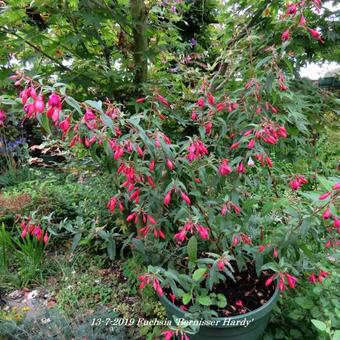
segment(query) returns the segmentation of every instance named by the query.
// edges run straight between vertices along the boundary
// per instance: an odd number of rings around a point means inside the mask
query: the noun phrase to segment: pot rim
[[[261,318],[266,314],[265,311],[270,308],[269,307],[275,303],[278,298],[279,292],[278,278],[274,281],[276,282],[276,287],[274,292],[270,299],[264,304],[260,307],[252,311],[246,313],[228,317],[229,316],[223,317],[212,317],[210,320],[218,322],[222,321],[226,319],[236,320],[240,320],[252,318],[254,319],[254,321]],[[174,304],[163,294],[160,298],[160,300],[163,300],[166,304],[170,305],[174,310],[180,314],[180,317],[185,317],[186,314],[191,314],[188,312],[186,312],[181,309]],[[271,307],[270,310],[272,309]]]

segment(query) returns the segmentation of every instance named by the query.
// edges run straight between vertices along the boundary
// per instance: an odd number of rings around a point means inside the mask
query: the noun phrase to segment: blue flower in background
[[[196,44],[197,46],[197,40],[193,38],[189,40],[189,42],[193,48]]]

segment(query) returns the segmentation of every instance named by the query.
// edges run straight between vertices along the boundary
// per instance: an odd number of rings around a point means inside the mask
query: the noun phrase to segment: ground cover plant
[[[280,1],[268,2],[148,2],[133,0],[115,3],[108,1],[36,2],[6,2],[1,8],[0,29],[14,54],[2,68],[4,94],[0,96],[1,166],[0,289],[26,301],[37,298],[44,307],[29,318],[17,312],[17,306],[5,306],[0,328],[7,337],[22,338],[28,331],[31,337],[77,337],[77,331],[92,338],[192,338],[200,329],[182,325],[173,317],[172,324],[132,327],[130,323],[140,318],[166,320],[165,300],[175,306],[189,319],[195,320],[244,315],[265,305],[278,293],[281,298],[265,334],[264,339],[338,338],[338,255],[340,220],[338,213],[340,189],[337,154],[337,90],[323,91],[315,84],[298,76],[299,68],[309,60],[336,60],[337,51],[332,47],[338,36],[338,16],[319,1],[288,3]],[[129,320],[102,330],[101,320]]]

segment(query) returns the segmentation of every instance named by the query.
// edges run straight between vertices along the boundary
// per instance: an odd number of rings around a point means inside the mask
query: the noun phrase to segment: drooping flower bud
[[[166,165],[171,172],[174,168],[174,166],[171,160],[169,159],[166,160]]]
[[[331,192],[327,192],[319,196],[319,200],[324,200],[328,198],[331,194]]]
[[[281,36],[281,40],[284,41],[288,41],[290,38],[290,34],[289,30],[287,30],[283,32]]]
[[[322,217],[324,219],[329,219],[331,215],[331,212],[329,207],[327,207],[327,209],[323,212]]]
[[[188,196],[183,192],[181,192],[181,197],[183,201],[184,201],[189,205],[191,205],[191,202]]]

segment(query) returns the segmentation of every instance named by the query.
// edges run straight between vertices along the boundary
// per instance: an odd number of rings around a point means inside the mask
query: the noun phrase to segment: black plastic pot
[[[270,316],[271,312],[277,301],[279,294],[278,284],[273,295],[264,305],[257,309],[248,313],[232,317],[214,318],[210,319],[211,324],[207,325],[201,325],[197,334],[193,335],[187,334],[191,340],[213,340],[217,339],[240,340],[253,340],[260,339],[266,329]],[[161,301],[165,308],[169,320],[173,321],[173,316],[178,318],[187,320],[184,315],[187,314],[171,302],[163,295]]]

